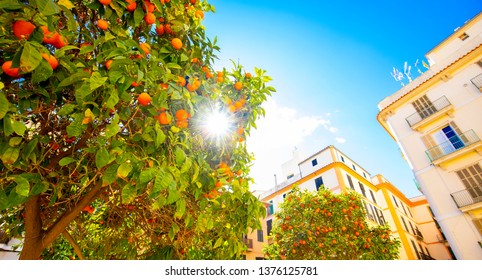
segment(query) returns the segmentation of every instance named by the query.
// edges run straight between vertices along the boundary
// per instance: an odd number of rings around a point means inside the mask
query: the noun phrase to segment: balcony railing
[[[482,186],[476,186],[469,189],[462,190],[451,194],[452,197],[458,207],[459,208],[460,208],[478,203],[478,202],[482,202]]]
[[[406,120],[410,127],[412,127],[423,120],[447,107],[451,105],[450,101],[445,97],[447,96],[443,96],[438,99],[432,102],[431,106],[426,107],[422,110],[413,114],[406,118]]]
[[[481,92],[482,90],[482,74],[479,74],[479,75],[471,79],[471,81]]]
[[[473,130],[469,130],[459,135],[456,135],[452,137],[447,141],[439,145],[433,147],[427,150],[426,153],[432,162],[445,156],[463,148],[470,145],[480,141],[480,139],[477,135]]]

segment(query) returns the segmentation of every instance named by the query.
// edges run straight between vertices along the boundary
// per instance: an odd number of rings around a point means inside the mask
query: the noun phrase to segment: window
[[[377,214],[378,221],[380,225],[384,225],[385,223],[383,212],[375,207],[375,210]]]
[[[364,171],[363,174],[364,178],[366,178],[366,175]]]
[[[295,174],[291,174],[287,176],[287,179],[289,179],[295,176],[293,175]]]
[[[477,218],[479,219],[473,219],[473,222],[475,226],[481,235],[482,235],[482,218]]]
[[[258,242],[262,242],[264,241],[263,234],[263,230],[257,230],[257,240]]]
[[[463,134],[458,127],[454,122],[450,122],[449,124],[434,133],[425,135],[422,139],[425,145],[428,149],[428,153],[432,161],[440,158],[466,146],[466,143],[470,144],[469,138],[466,136],[469,135],[470,137],[470,132]]]
[[[411,218],[413,218],[413,216],[409,207],[407,207],[408,212]]]
[[[422,259],[421,258],[419,251],[418,252],[417,247],[414,241],[412,240],[410,240],[413,248],[416,254],[418,259]]]
[[[433,114],[437,111],[432,102],[428,99],[429,98],[425,95],[420,98],[414,101],[412,104],[415,109],[422,119],[424,119],[429,116]]]
[[[408,215],[406,210],[405,207],[404,203],[401,202],[401,205],[403,210],[406,216],[407,215]]]
[[[351,189],[355,190],[351,177],[347,174],[348,175],[346,175]]]
[[[411,222],[409,220],[409,224],[413,234],[416,235],[417,235],[417,234]]]
[[[273,200],[270,200],[269,203],[270,204],[267,208],[267,215],[275,214],[274,213],[274,209]]]
[[[255,260],[265,260],[265,258],[261,257],[255,257]]]
[[[316,190],[318,191],[320,187],[323,187],[323,180],[321,176],[317,178],[316,177],[315,182]]]
[[[354,169],[356,172],[356,168],[354,164],[352,164],[353,171]]]
[[[366,198],[366,194],[365,189],[362,183],[360,182],[359,181],[359,186],[363,196]]]
[[[317,159],[313,159],[312,162],[312,166],[316,166],[318,163],[317,164]]]
[[[477,198],[482,197],[482,169],[479,164],[475,164],[466,168],[456,171],[456,173],[464,185],[467,190],[473,198]]]
[[[369,190],[370,194],[372,199],[375,204],[377,204],[377,202],[374,195],[373,191],[370,189]]]
[[[342,162],[345,162],[344,157],[342,156],[340,156]]]
[[[392,195],[392,198],[397,208],[399,207],[398,204],[398,203],[395,197]]]
[[[272,229],[272,219],[266,221],[267,227],[267,235],[269,236]]]
[[[405,218],[404,220],[403,216],[400,216],[404,226],[406,232],[409,232],[409,230],[406,223]]]

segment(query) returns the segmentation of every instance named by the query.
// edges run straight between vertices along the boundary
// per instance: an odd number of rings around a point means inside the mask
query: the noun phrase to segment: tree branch
[[[64,235],[64,236],[69,242],[72,246],[74,250],[74,251],[79,258],[81,260],[85,260],[85,259],[82,254],[81,248],[80,247],[75,241],[71,235],[70,235],[66,229],[61,233]]]

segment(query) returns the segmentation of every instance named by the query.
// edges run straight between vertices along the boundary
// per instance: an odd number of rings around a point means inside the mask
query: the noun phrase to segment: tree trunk
[[[42,242],[43,233],[42,228],[42,223],[40,217],[40,196],[36,195],[26,202],[25,207],[25,231],[24,244],[20,256],[20,260],[38,260],[43,249]]]

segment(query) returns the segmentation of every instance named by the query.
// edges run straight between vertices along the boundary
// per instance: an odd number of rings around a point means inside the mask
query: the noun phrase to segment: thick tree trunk
[[[39,259],[41,253],[43,249],[42,242],[43,233],[42,230],[42,223],[40,217],[40,196],[36,195],[26,202],[25,207],[25,237],[23,248],[19,258],[22,260],[34,260]]]
[[[100,192],[101,188],[101,182],[99,181],[73,208],[65,212],[51,227],[46,230],[42,230],[42,222],[40,216],[40,196],[38,195],[31,198],[25,205],[25,238],[24,243],[20,257],[21,260],[38,260],[44,248],[46,248],[52,244],[58,236],[64,232],[67,226],[78,216],[82,209],[94,200]]]

